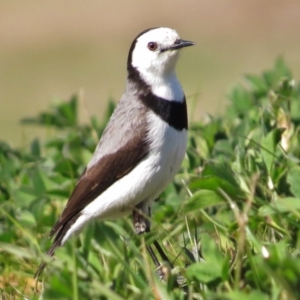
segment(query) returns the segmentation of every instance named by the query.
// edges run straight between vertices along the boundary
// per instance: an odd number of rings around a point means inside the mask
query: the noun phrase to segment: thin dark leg
[[[155,241],[153,242],[156,248],[160,255],[163,260],[164,261],[168,262],[168,263],[172,269],[172,266],[173,268],[172,264],[165,253],[164,252],[157,240],[153,240]]]
[[[160,264],[152,248],[150,248],[152,247],[148,245],[147,247],[146,245],[146,247],[151,258],[153,262],[156,267],[156,268],[160,268]]]
[[[141,203],[134,208],[132,215],[133,217],[133,221],[136,232],[138,235],[142,234],[146,232],[150,232],[150,223],[149,219],[145,217],[145,214],[149,216],[151,215],[151,211],[149,207],[143,203]],[[163,261],[167,261],[171,268],[173,266],[172,265],[168,258],[161,247],[157,241],[156,239],[153,243],[161,257]],[[147,250],[154,264],[159,271],[161,266],[161,265],[151,246],[147,246]]]
[[[132,213],[134,226],[137,234],[140,235],[146,232],[150,232],[150,224],[149,220],[144,217],[142,207],[143,209],[142,205],[138,205],[140,206],[136,206]],[[158,259],[150,245],[146,246],[148,252],[153,262],[157,269],[161,268],[160,267],[160,263]]]

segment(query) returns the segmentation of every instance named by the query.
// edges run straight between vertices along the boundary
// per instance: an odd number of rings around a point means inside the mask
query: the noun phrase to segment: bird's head
[[[128,59],[128,71],[132,68],[137,69],[142,77],[147,77],[151,76],[158,77],[163,77],[170,73],[174,72],[176,64],[178,58],[179,50],[185,47],[194,45],[193,42],[182,40],[176,31],[169,28],[160,27],[143,31],[133,42],[130,49]]]

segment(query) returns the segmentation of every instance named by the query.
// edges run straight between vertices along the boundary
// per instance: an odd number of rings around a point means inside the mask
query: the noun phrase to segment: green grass
[[[154,207],[152,232],[142,237],[135,236],[130,218],[107,222],[92,222],[81,235],[57,250],[55,259],[49,260],[48,266],[39,282],[33,281],[33,276],[50,243],[47,234],[59,216],[76,181],[91,156],[97,141],[114,107],[114,103],[109,103],[105,120],[101,121],[93,117],[88,125],[78,124],[78,102],[76,96],[57,104],[35,117],[24,119],[24,123],[46,128],[50,133],[45,141],[34,139],[27,148],[15,149],[3,141],[0,145],[0,294],[3,299],[228,299],[236,300],[300,299],[300,261],[299,257],[300,235],[300,85],[294,81],[290,72],[282,59],[278,59],[273,69],[259,76],[247,75],[245,85],[236,85],[229,95],[229,104],[223,116],[210,116],[204,121],[190,124],[188,148],[186,157],[179,173],[168,187]],[[150,243],[157,238],[174,265],[173,269],[164,264],[166,278],[163,282],[159,280],[146,252],[146,245]]]

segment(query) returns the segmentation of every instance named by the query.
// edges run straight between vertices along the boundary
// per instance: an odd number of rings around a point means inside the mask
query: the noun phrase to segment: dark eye
[[[148,44],[148,48],[150,51],[154,51],[158,48],[158,44],[154,42],[149,42]]]

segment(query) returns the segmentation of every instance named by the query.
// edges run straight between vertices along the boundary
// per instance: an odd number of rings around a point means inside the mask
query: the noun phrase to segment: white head
[[[170,73],[174,72],[179,52],[178,50],[184,47],[194,45],[194,43],[192,42],[181,40],[177,32],[173,29],[160,27],[158,28],[149,29],[141,33],[133,42],[129,52],[128,63],[133,67],[139,71],[141,75],[145,75],[149,72],[153,76],[164,76]]]

